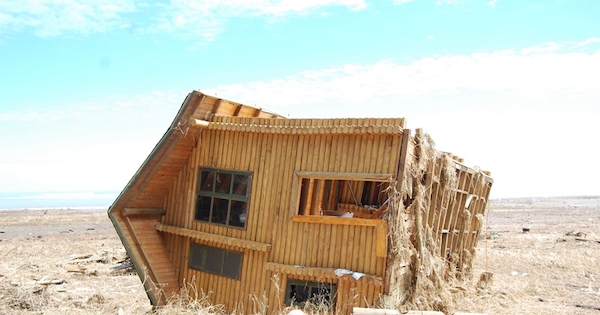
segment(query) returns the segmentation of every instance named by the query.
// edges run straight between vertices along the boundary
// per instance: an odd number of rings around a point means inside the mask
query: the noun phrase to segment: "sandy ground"
[[[496,314],[600,314],[600,197],[582,198],[530,198],[503,200],[494,200],[490,203],[487,229],[479,242],[471,279],[466,281],[455,297],[455,310]],[[127,270],[114,270],[127,256],[106,214],[105,209],[95,210],[34,210],[0,211],[0,314],[141,314],[150,312],[151,308],[138,277]],[[485,286],[477,288],[477,280],[482,272],[493,273],[493,281]]]
[[[0,314],[117,314],[121,308],[123,314],[141,314],[149,311],[151,307],[138,276],[126,270],[119,271],[110,269],[120,265],[122,260],[126,258],[126,253],[106,214],[106,209],[100,210],[34,210],[0,211]]]

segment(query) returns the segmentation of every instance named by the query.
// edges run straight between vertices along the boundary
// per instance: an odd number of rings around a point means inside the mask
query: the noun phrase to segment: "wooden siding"
[[[310,133],[310,128],[304,128],[305,133],[264,133],[223,130],[204,130],[199,134],[198,141],[186,164],[181,170],[164,204],[167,213],[162,220],[162,224],[196,231],[271,245],[270,252],[260,252],[222,242],[194,240],[202,244],[244,252],[241,282],[187,268],[190,237],[166,233],[165,237],[179,282],[192,282],[205,292],[212,292],[211,302],[225,304],[229,312],[243,302],[246,313],[251,307],[249,296],[253,294],[260,296],[264,293],[269,297],[270,310],[277,309],[284,297],[286,280],[290,277],[297,280],[316,281],[315,275],[289,274],[266,269],[267,263],[314,268],[341,268],[383,278],[385,270],[385,258],[377,255],[377,234],[382,235],[377,226],[367,225],[325,224],[293,221],[290,215],[291,191],[296,171],[378,174],[396,174],[402,134],[371,134],[367,128],[360,132],[346,134]],[[194,216],[198,171],[201,166],[229,170],[248,171],[253,173],[246,229],[231,228],[195,221]],[[327,280],[338,285],[337,304],[361,306],[375,303],[383,291],[381,281],[357,281],[350,277],[334,278]],[[288,120],[254,119],[254,123],[261,125],[316,126],[350,126],[373,125],[403,125],[403,119],[350,119]],[[356,293],[361,294],[354,304],[347,299]],[[230,122],[248,123],[248,120],[226,118]],[[274,281],[281,281],[279,291],[275,290]],[[216,122],[225,118],[215,117]]]
[[[168,243],[169,247],[165,246],[164,241],[171,242],[155,230],[156,234],[142,232],[160,220],[160,216],[149,216],[143,219],[136,216],[123,216],[122,212],[128,215],[127,209],[167,209],[165,204],[167,196],[173,191],[173,186],[182,175],[183,166],[189,161],[192,151],[196,146],[201,128],[189,126],[190,118],[212,119],[213,115],[256,117],[272,119],[283,117],[265,112],[260,109],[208,96],[198,91],[189,93],[177,115],[165,134],[133,177],[115,201],[108,211],[110,217],[128,253],[133,260],[140,278],[149,292],[149,298],[154,305],[163,303],[174,292],[169,286],[179,287],[181,283],[174,283],[173,279],[178,280],[174,277],[162,275],[162,268],[177,275],[180,270],[179,264],[172,265],[171,255],[167,253],[173,251],[172,244]],[[142,233],[142,237],[136,239],[136,233]],[[183,188],[177,192],[181,193],[187,189]],[[152,257],[163,257],[157,261]],[[167,288],[161,291],[158,287]],[[182,203],[179,207],[186,207]],[[155,261],[157,268],[153,267]],[[140,221],[145,224],[139,225]]]
[[[167,252],[163,238],[154,226],[159,218],[156,216],[138,216],[124,217],[119,213],[115,213],[122,225],[124,236],[129,240],[127,248],[130,256],[133,260],[140,277],[145,285],[146,289],[152,291],[148,293],[154,303],[165,303],[168,298],[179,291],[179,283]]]
[[[282,117],[248,106],[207,96],[195,90],[188,97],[169,129],[109,210],[109,214],[149,293],[153,304],[160,304],[181,286],[192,287],[209,296],[211,302],[226,305],[226,310],[244,313],[258,313],[256,299],[267,298],[270,313],[278,312],[284,300],[288,280],[332,283],[337,286],[335,303],[337,312],[349,313],[353,306],[375,305],[381,293],[388,293],[391,286],[406,284],[410,271],[409,261],[387,265],[390,253],[386,246],[387,223],[380,219],[386,197],[381,191],[399,179],[396,186],[400,191],[416,183],[426,187],[423,195],[425,208],[418,218],[428,226],[439,246],[436,254],[462,269],[469,268],[472,251],[477,242],[492,182],[488,173],[464,167],[461,160],[449,154],[440,154],[443,158],[429,159],[422,157],[423,135],[419,130],[414,138],[404,127],[404,119],[277,119]],[[252,180],[245,228],[232,228],[194,220],[198,172],[201,167],[251,172]],[[240,281],[188,268],[191,242],[243,253]],[[367,275],[357,280],[349,275],[335,276],[338,267]],[[445,179],[449,164],[455,172],[457,184],[448,186]],[[351,211],[356,219],[345,219],[320,215]],[[413,224],[417,221],[412,213],[404,213],[407,223]],[[423,177],[406,180],[416,168]],[[394,266],[395,282],[390,281],[390,265]],[[363,201],[372,207],[364,208],[359,194],[364,190]],[[415,197],[414,190],[406,196],[406,202]]]

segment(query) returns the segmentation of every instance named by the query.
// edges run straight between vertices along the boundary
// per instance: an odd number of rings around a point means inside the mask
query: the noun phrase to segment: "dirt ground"
[[[460,311],[493,314],[600,314],[600,197],[581,197],[577,198],[531,198],[492,200],[489,207],[488,226],[479,242],[471,279],[466,281],[456,295],[455,308]],[[63,210],[34,210],[0,211],[0,314],[144,314],[152,310],[138,277],[127,269],[116,270],[127,256],[104,210]],[[477,280],[484,271],[493,274],[492,282],[478,289]]]

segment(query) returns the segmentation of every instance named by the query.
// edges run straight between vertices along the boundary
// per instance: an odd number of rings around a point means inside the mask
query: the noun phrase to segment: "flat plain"
[[[600,196],[577,197],[497,199],[490,202],[484,228],[476,250],[476,256],[470,276],[453,291],[453,308],[457,311],[493,314],[600,314]],[[119,269],[126,261],[126,253],[106,214],[106,209],[89,210],[54,209],[50,210],[20,210],[0,211],[0,314],[143,314],[153,311],[139,279],[129,268]],[[478,285],[479,276],[484,273],[492,273],[492,279],[484,286]],[[187,313],[191,310],[169,308],[171,313]]]

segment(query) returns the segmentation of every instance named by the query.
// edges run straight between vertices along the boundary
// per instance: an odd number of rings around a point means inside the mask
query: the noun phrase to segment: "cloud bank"
[[[49,37],[73,33],[85,35],[96,33],[105,33],[120,29],[130,29],[139,33],[176,33],[184,37],[197,36],[209,40],[224,30],[224,25],[229,20],[242,17],[280,18],[289,15],[300,15],[328,7],[345,7],[351,10],[361,10],[367,6],[364,0],[316,0],[298,1],[246,0],[242,1],[226,0],[222,1],[212,0],[197,1],[189,0],[174,0],[167,3],[156,2],[152,4],[138,0],[100,0],[93,1],[71,0],[28,0],[22,1],[0,0],[0,33],[31,32],[40,37]]]

